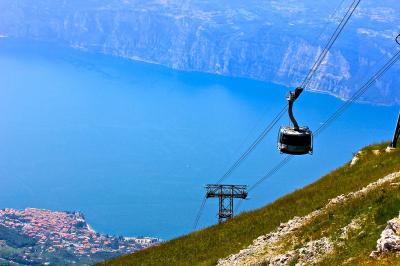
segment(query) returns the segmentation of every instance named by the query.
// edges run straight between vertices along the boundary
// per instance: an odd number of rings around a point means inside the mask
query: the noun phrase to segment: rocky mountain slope
[[[349,248],[365,235],[370,233],[366,229],[375,223],[373,205],[369,200],[381,191],[387,189],[387,193],[392,193],[400,187],[400,172],[395,172],[384,177],[355,192],[351,192],[345,195],[340,195],[332,199],[322,208],[302,217],[295,217],[286,223],[282,223],[276,230],[266,235],[261,236],[255,240],[251,246],[218,262],[218,266],[239,265],[306,265],[313,264],[326,265],[330,262],[334,261],[333,257]],[[383,233],[377,244],[377,251],[373,251],[371,257],[378,261],[379,257],[382,253],[393,251],[400,251],[400,245],[398,232],[398,217],[388,221],[388,226]],[[360,212],[353,213],[352,217],[347,217],[343,220],[347,208],[352,207],[357,203],[357,209],[366,202],[371,205]],[[350,257],[344,262],[349,263],[356,258]],[[368,257],[362,258],[368,261]],[[320,221],[325,222],[323,226]]]
[[[0,5],[0,35],[31,40],[51,41],[92,52],[98,52],[160,64],[176,69],[188,71],[199,71],[237,77],[242,77],[278,83],[295,87],[303,78],[349,5],[352,1],[346,0],[340,5],[341,1],[286,1],[282,3],[278,1],[224,1],[130,0],[92,0],[88,1],[42,0],[35,1],[19,0],[1,0]],[[375,1],[363,0],[355,15],[337,42],[311,85],[310,89],[335,95],[342,98],[347,98],[362,84],[367,75],[372,75],[381,59],[389,58],[395,49],[394,37],[400,32],[399,2],[394,0]],[[378,85],[362,99],[375,103],[400,104],[400,90],[395,88],[399,82],[398,72],[400,67],[396,66]]]
[[[240,214],[230,221],[204,229],[149,249],[108,261],[105,265],[275,265],[301,265],[313,263],[317,265],[389,265],[400,264],[397,251],[398,228],[393,221],[399,215],[400,205],[400,149],[389,153],[385,151],[387,144],[368,146],[357,154],[358,158],[307,186],[283,197],[260,209]]]

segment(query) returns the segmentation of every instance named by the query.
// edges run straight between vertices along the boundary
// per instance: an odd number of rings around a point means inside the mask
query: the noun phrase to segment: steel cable
[[[318,57],[314,64],[303,81],[301,85],[301,87],[305,89],[309,84],[311,80],[315,73],[323,62],[323,61],[326,57],[330,49],[333,45],[347,24],[353,14],[360,3],[361,0],[354,0],[352,4],[349,8],[331,37],[321,53]]]
[[[361,0],[354,0],[352,4],[349,8],[331,37],[328,42],[311,69],[302,83],[301,87],[306,89],[311,79],[322,63],[331,48],[350,19],[355,10],[359,4]],[[287,110],[288,106],[287,104],[274,118],[271,122],[263,131],[257,138],[241,156],[231,166],[224,174],[222,177],[217,180],[217,185],[223,181],[230,176],[235,169],[241,165],[241,164],[248,156],[261,142],[265,137],[273,128],[279,121]],[[272,175],[276,172],[282,167],[289,162],[291,157],[287,156],[286,158],[275,167],[265,176],[261,179],[259,183],[261,183],[271,175]],[[196,229],[200,218],[204,208],[206,199],[204,199],[198,212],[196,216],[194,229]],[[258,185],[257,183],[251,187],[249,191],[253,189]],[[336,9],[334,13],[338,12]]]
[[[357,100],[381,77],[400,59],[400,51],[399,51],[381,68],[362,86],[356,92],[351,98],[344,103],[315,131],[315,137],[319,137],[320,133],[333,123],[339,116],[345,112],[347,108]],[[288,155],[282,160],[264,176],[258,180],[250,187],[249,192],[259,186],[263,182],[277,172],[293,158],[292,156]]]

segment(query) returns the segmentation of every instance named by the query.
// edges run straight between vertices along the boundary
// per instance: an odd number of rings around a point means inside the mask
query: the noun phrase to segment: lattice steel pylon
[[[400,111],[398,117],[398,118],[395,131],[391,145],[391,148],[397,148],[397,143],[400,136]]]
[[[219,200],[218,222],[221,223],[232,218],[234,214],[233,210],[234,198],[246,199],[248,194],[246,190],[248,186],[244,185],[231,185],[211,184],[207,184],[206,187],[206,198],[218,198]]]

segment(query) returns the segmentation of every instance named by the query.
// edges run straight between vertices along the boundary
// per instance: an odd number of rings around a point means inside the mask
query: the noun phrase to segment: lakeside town
[[[58,251],[66,251],[77,257],[87,256],[88,257],[109,254],[105,257],[111,257],[119,255],[131,253],[160,243],[162,241],[158,238],[146,237],[139,238],[131,237],[119,237],[106,235],[95,232],[85,220],[84,215],[80,212],[54,211],[32,208],[21,210],[7,208],[0,210],[0,225],[10,229],[19,234],[30,238],[35,241],[35,245],[40,246],[46,253],[54,253]],[[29,252],[24,256],[29,256]]]

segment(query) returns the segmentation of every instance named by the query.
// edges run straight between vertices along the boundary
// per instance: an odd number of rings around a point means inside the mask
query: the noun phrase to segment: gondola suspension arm
[[[299,130],[299,126],[293,114],[293,105],[294,103],[303,91],[303,88],[297,87],[294,92],[290,92],[287,98],[289,107],[288,108],[289,117],[291,121],[293,124],[293,129],[297,131]]]

